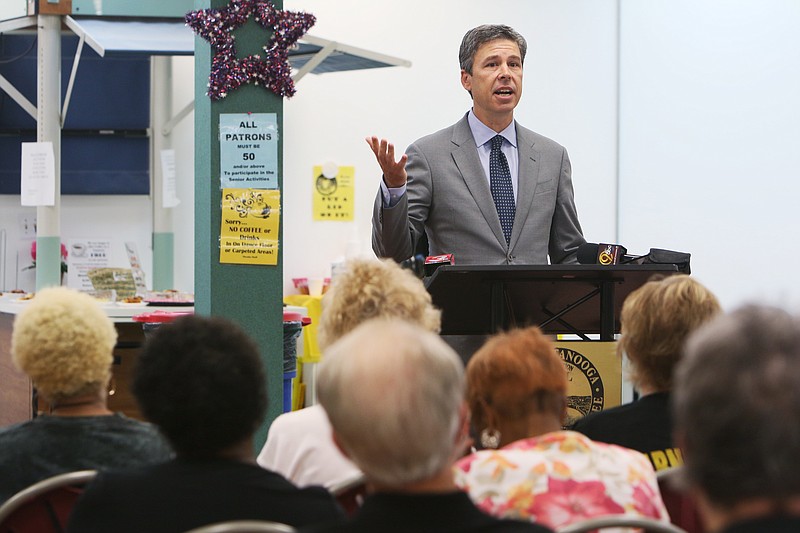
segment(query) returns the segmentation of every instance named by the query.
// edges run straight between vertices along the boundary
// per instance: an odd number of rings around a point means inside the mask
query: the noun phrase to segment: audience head
[[[498,25],[486,24],[474,28],[468,31],[463,37],[459,52],[459,63],[461,69],[469,74],[472,74],[473,63],[474,57],[480,46],[488,42],[500,39],[512,41],[518,45],[520,53],[520,59],[524,62],[527,49],[527,43],[524,37],[512,28],[505,25]]]
[[[676,440],[683,450],[685,481],[698,490],[712,507],[723,512],[731,512],[741,502],[767,501],[771,513],[789,511],[790,500],[794,499],[795,515],[800,495],[800,462],[796,459],[800,453],[800,320],[779,309],[760,306],[747,306],[729,314],[719,317],[693,334],[687,343],[685,355],[677,369],[673,400]]]
[[[672,378],[675,366],[680,359],[684,343],[689,334],[719,313],[721,308],[717,298],[699,282],[686,275],[675,275],[650,281],[631,293],[625,300],[621,313],[621,336],[617,348],[626,354],[631,364],[631,379],[638,389],[650,392],[669,391],[672,387]]]
[[[29,377],[40,394],[53,404],[88,394],[105,396],[105,391],[111,375],[112,353],[118,335],[114,325],[93,297],[64,287],[42,289],[15,318],[11,342],[11,353],[15,365]]]
[[[179,456],[214,457],[249,439],[262,420],[267,403],[264,373],[257,345],[238,325],[225,318],[188,315],[159,327],[145,343],[136,366],[132,389],[144,416],[159,427]]]
[[[396,262],[365,259],[356,259],[346,262],[344,271],[335,277],[331,287],[323,298],[323,308],[318,331],[318,342],[322,350],[366,320],[383,317],[400,319],[416,324],[429,331],[439,332],[441,320],[441,312],[433,307],[431,297],[421,281],[408,270],[401,268]]]
[[[466,437],[466,411],[463,398],[464,387],[463,366],[458,356],[436,334],[401,320],[378,319],[364,323],[329,347],[319,369],[317,378],[318,396],[331,421],[336,443],[377,487],[400,487],[427,480],[443,474],[451,476],[450,469],[461,449],[459,439]]]
[[[523,438],[531,437],[532,423],[558,430],[565,414],[567,382],[565,367],[552,342],[536,327],[527,327],[493,335],[472,357],[467,364],[467,399],[472,415],[472,425],[480,434],[483,447],[495,448]]]

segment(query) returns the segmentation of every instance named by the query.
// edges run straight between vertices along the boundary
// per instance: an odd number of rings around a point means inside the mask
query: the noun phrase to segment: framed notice
[[[244,113],[242,114],[221,114],[219,139],[220,143],[220,177],[222,189],[235,188],[278,189],[278,138],[277,113]]]

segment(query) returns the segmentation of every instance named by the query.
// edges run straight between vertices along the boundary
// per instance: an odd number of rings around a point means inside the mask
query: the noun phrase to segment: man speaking
[[[420,242],[427,235],[430,255],[453,254],[457,264],[544,264],[551,263],[575,263],[577,248],[585,242],[575,208],[569,158],[564,147],[516,123],[512,114],[522,94],[523,63],[527,47],[524,37],[506,25],[483,25],[468,31],[462,41],[459,53],[462,86],[472,95],[473,107],[461,120],[452,126],[418,140],[396,161],[394,146],[384,139],[366,138],[384,174],[373,212],[372,248],[378,256],[402,261],[417,253]]]

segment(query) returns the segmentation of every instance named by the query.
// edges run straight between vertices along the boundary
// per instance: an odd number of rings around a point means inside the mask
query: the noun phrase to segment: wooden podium
[[[435,305],[442,310],[442,338],[458,353],[465,364],[489,335],[499,331],[534,325],[551,335],[572,334],[581,340],[574,341],[555,339],[555,346],[564,363],[568,378],[568,403],[566,427],[591,412],[618,405],[622,402],[623,386],[621,359],[616,354],[615,334],[619,332],[619,315],[622,304],[628,295],[656,275],[668,276],[679,272],[676,265],[648,264],[644,265],[558,265],[448,266],[440,267],[427,281],[427,288]]]
[[[442,266],[425,283],[435,305],[442,310],[442,335],[484,335],[511,328],[537,325],[547,334],[574,334],[585,340],[589,340],[588,334],[599,334],[600,340],[611,341],[619,330],[619,312],[625,297],[655,275],[667,276],[679,272],[675,265],[648,264],[644,265],[558,265]]]

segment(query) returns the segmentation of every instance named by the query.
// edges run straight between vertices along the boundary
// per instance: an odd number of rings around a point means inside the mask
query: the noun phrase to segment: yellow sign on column
[[[313,166],[314,187],[313,194],[313,219],[331,221],[354,221],[354,166],[339,166],[336,175],[330,178],[323,175],[323,166]]]
[[[279,246],[280,190],[242,189],[222,189],[222,209],[220,239],[220,263],[277,265]]]

